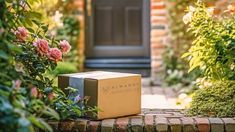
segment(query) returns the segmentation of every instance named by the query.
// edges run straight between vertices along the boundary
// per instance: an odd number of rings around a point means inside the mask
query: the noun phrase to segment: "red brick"
[[[88,127],[88,131],[91,132],[96,132],[100,130],[100,123],[102,122],[98,121],[90,121]]]
[[[156,126],[156,131],[161,132],[167,132],[168,130],[168,122],[167,118],[163,117],[157,117],[155,118]]]
[[[167,34],[168,34],[166,30],[155,30],[157,29],[151,31],[151,37],[160,37],[167,36]]]
[[[101,130],[101,132],[112,132],[113,131],[115,119],[106,119],[102,121]]]
[[[139,116],[135,117],[133,117],[129,118],[131,119],[130,123],[131,121],[131,130],[135,132],[142,132],[143,130],[143,126],[142,117],[141,116],[137,117]]]
[[[152,4],[154,2],[163,2],[165,0],[151,0]]]
[[[151,49],[151,54],[156,56],[157,55],[163,55],[165,52],[165,48],[159,49],[161,48],[156,49],[158,48],[154,49]]]
[[[208,119],[206,118],[194,118],[196,122],[197,127],[199,131],[200,132],[210,132],[210,124]]]
[[[181,119],[183,126],[183,132],[196,132],[197,130],[196,126],[195,126],[193,118],[188,117],[185,117],[181,118]]]
[[[209,118],[211,129],[212,132],[224,132],[224,126],[223,121],[219,118]]]
[[[58,131],[58,126],[59,122],[57,121],[48,121],[48,124],[52,127],[53,131]]]
[[[227,3],[228,5],[227,1],[225,1],[221,0],[221,1],[216,2],[216,6],[219,7],[225,7],[226,9]]]
[[[176,118],[171,118],[169,119],[170,127],[172,132],[181,132],[182,130],[182,125],[180,119]]]
[[[166,5],[162,2],[157,3],[151,4],[151,10],[155,10],[164,9],[166,8]]]
[[[225,131],[228,132],[235,132],[235,117],[234,119],[232,118],[222,118],[222,119],[225,124]]]
[[[160,43],[152,43],[151,46],[151,48],[158,49],[165,49],[166,46],[164,44]]]
[[[162,17],[164,16],[160,17],[151,16],[151,23],[154,24],[167,24],[168,22],[168,21],[167,17]]]
[[[167,16],[167,11],[165,10],[155,10],[157,11],[153,10],[151,12],[151,16]]]
[[[129,118],[125,117],[126,118],[119,118],[116,120],[115,129],[119,132],[125,132],[128,126],[129,122]]]
[[[154,131],[154,115],[150,114],[149,114],[145,116],[145,130],[146,132],[150,132]]]
[[[75,125],[76,131],[83,132],[85,132],[87,127],[87,124],[88,120],[84,119],[78,119],[77,121],[76,119]]]
[[[63,131],[73,131],[74,125],[75,127],[75,122],[70,120],[66,120],[68,121],[61,121],[58,126],[58,130]]]

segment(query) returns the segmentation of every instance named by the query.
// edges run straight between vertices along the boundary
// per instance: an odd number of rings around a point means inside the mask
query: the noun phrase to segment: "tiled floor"
[[[182,109],[182,107],[178,105],[176,105],[177,97],[174,91],[170,88],[164,88],[157,86],[143,86],[142,89],[142,98],[141,105],[142,103],[142,108],[159,109]]]

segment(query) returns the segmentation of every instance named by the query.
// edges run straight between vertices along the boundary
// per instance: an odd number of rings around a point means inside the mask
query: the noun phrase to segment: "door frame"
[[[139,57],[150,58],[150,0],[143,0],[142,17],[142,23],[143,27],[142,28],[143,46],[115,46],[115,49],[119,49],[118,50],[115,54],[115,51],[109,50],[111,46],[93,46],[94,44],[94,9],[94,4],[92,1],[94,0],[85,0],[85,55],[87,58],[91,58],[92,55],[89,53],[91,53],[96,57],[94,58],[105,57],[99,54],[101,53],[104,54],[104,53],[108,55],[108,57],[117,57],[116,54],[119,54],[119,57],[125,57],[123,58],[134,57],[138,57],[138,56],[140,53],[143,55],[139,56]],[[127,52],[131,49],[135,49],[135,52]],[[90,4],[92,5],[87,5]]]

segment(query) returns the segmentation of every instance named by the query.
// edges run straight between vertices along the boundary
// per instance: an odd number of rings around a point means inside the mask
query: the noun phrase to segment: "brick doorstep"
[[[206,118],[192,117],[187,117],[182,114],[178,116],[180,110],[173,110],[175,109],[169,110],[170,109],[164,110],[158,110],[156,109],[152,110],[146,109],[142,109],[143,114],[135,116],[125,117],[114,119],[107,119],[100,121],[92,121],[84,119],[68,120],[59,122],[53,121],[47,121],[52,127],[55,132],[112,132],[155,132],[153,131],[162,132],[169,132],[167,131],[176,132],[235,132],[235,118],[212,118],[204,117]],[[171,114],[171,116],[168,115]]]

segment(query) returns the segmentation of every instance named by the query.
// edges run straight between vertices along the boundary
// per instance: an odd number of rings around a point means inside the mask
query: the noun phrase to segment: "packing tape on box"
[[[84,79],[86,78],[98,76],[102,76],[110,74],[110,72],[105,72],[99,71],[101,72],[97,71],[99,72],[91,72],[83,73],[75,74],[69,77],[69,86],[78,90],[79,91],[75,94],[74,94],[70,96],[75,96],[79,94],[83,99],[84,95]]]

